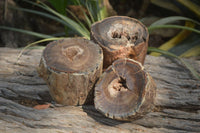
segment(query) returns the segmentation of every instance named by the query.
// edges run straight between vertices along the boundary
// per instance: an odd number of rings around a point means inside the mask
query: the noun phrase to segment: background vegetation
[[[197,0],[175,0],[171,1],[159,0],[134,0],[132,1],[126,0],[80,0],[17,0],[15,2],[21,6],[10,6],[5,3],[4,10],[10,9],[40,16],[47,20],[53,21],[52,25],[53,24],[57,25],[63,29],[62,32],[47,34],[42,33],[9,26],[6,26],[6,24],[0,26],[0,29],[5,30],[10,30],[34,36],[43,39],[26,45],[25,49],[26,48],[39,43],[60,39],[64,37],[75,36],[81,36],[90,39],[90,28],[93,23],[101,20],[108,16],[117,15],[123,15],[137,18],[141,21],[146,25],[147,25],[150,33],[150,46],[148,50],[151,55],[155,56],[159,56],[163,54],[169,56],[174,57],[182,62],[192,73],[195,77],[200,79],[199,74],[188,64],[180,57],[194,57],[198,58],[200,54],[200,38],[199,36],[200,32],[199,28],[200,10],[200,2]]]

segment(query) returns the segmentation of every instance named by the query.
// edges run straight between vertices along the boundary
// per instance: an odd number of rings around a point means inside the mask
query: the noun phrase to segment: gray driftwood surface
[[[189,72],[180,64],[176,61],[168,59],[164,57],[155,57],[147,56],[145,63],[145,68],[151,75],[154,79],[157,85],[156,107],[154,111],[146,115],[142,118],[131,122],[122,122],[113,120],[106,118],[96,111],[93,106],[81,106],[77,107],[73,106],[61,106],[53,103],[50,97],[47,86],[43,80],[39,78],[36,70],[41,56],[42,50],[27,50],[16,64],[17,55],[19,54],[20,50],[5,48],[0,48],[0,133],[13,133],[15,132],[19,133],[24,132],[31,133],[38,132],[45,133],[82,132],[100,132],[104,133],[106,132],[110,133],[123,132],[139,132],[153,133],[157,132],[162,133],[177,133],[200,132],[200,82],[193,78]],[[33,108],[33,105],[40,104],[44,104],[47,103],[52,103],[49,109],[37,110]],[[187,60],[192,65],[200,72],[200,61],[191,60]]]

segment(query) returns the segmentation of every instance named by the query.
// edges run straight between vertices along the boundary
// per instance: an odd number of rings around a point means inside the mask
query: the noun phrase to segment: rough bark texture
[[[102,73],[103,61],[103,54],[102,50],[99,46],[92,42],[88,40],[81,38],[69,38],[60,40],[49,43],[46,47],[43,53],[38,70],[39,75],[45,80],[48,86],[50,91],[49,91],[52,97],[57,103],[65,105],[82,105],[88,103],[92,103],[92,96],[93,88],[96,82]]]
[[[167,59],[164,57],[155,57],[147,56],[145,63],[145,68],[151,75],[154,79],[157,85],[157,93],[155,101],[156,108],[153,112],[149,113],[142,118],[131,122],[121,122],[106,118],[96,111],[93,106],[81,106],[77,107],[73,106],[61,106],[53,103],[50,97],[47,86],[42,79],[38,77],[36,70],[41,56],[42,50],[29,50],[24,53],[20,60],[16,64],[16,60],[19,50],[4,48],[0,48],[0,132],[4,133],[23,132],[40,132],[44,133],[57,132],[106,132],[110,133],[123,132],[144,132],[153,133],[157,132],[162,133],[177,133],[200,132],[200,81],[195,80],[183,66],[176,61]],[[42,110],[37,110],[31,107],[34,105],[47,103],[51,102],[52,104],[50,108]],[[200,72],[200,61],[187,60],[192,65]]]
[[[138,61],[142,63],[143,65],[146,56],[148,44],[149,36],[148,30],[147,29],[139,20],[132,18],[124,16],[113,16],[105,19],[101,21],[94,23],[91,27],[91,40],[100,45],[103,50],[104,56],[104,68],[106,68],[112,64],[115,60],[123,58],[130,58]]]
[[[137,119],[142,116],[143,116],[149,112],[151,112],[154,107],[154,101],[156,93],[156,86],[154,81],[150,75],[145,71],[144,72],[144,67],[137,61],[132,60],[127,58],[123,59],[119,59],[113,62],[111,66],[109,66],[103,74],[98,81],[95,86],[95,91],[94,96],[95,94],[94,102],[95,108],[101,112],[106,116],[113,119],[126,121],[124,120],[131,121]]]

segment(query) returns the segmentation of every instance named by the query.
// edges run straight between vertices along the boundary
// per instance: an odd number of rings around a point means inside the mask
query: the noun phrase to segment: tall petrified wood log
[[[55,41],[47,45],[47,46],[43,52],[42,56],[38,70],[39,74],[46,82],[50,90],[50,93],[53,99],[58,103],[66,105],[81,105],[87,102],[90,102],[89,95],[92,93],[92,89],[97,79],[102,73],[103,53],[100,47],[96,44],[88,40],[81,38],[67,38],[59,41]]]
[[[103,20],[99,22],[93,24],[91,28],[91,40],[92,40],[97,43],[102,47],[104,54],[104,68],[106,68],[110,65],[111,65],[114,60],[121,58],[130,58],[138,61],[142,63],[143,64],[147,50],[149,37],[148,31],[146,27],[140,22],[136,19],[123,16],[113,16],[115,17],[110,17]]]
[[[140,117],[148,112],[150,112],[154,106],[154,101],[156,94],[156,87],[154,82],[151,76],[146,72],[145,72],[143,67],[139,62],[129,59],[124,58],[126,59],[119,59],[113,62],[113,64],[105,71],[96,85],[95,90],[95,108],[110,118],[120,120],[132,120],[138,117]]]

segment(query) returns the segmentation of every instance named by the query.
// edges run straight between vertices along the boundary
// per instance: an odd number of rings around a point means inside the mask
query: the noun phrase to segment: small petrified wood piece
[[[81,38],[69,38],[61,40],[52,42],[53,43],[48,44],[43,52],[42,56],[38,70],[39,75],[45,80],[50,90],[50,93],[53,99],[58,103],[66,105],[81,105],[85,103],[91,101],[86,101],[91,93],[94,85],[97,79],[102,73],[103,59],[103,53],[101,48],[96,44],[88,40]]]
[[[104,68],[106,68],[110,65],[111,65],[114,60],[121,58],[130,58],[138,61],[142,63],[143,65],[146,54],[148,45],[149,36],[147,28],[139,21],[133,18],[122,16],[113,16],[115,17],[110,17],[103,20],[99,22],[93,24],[91,28],[91,40],[92,40],[97,43],[102,47],[104,54]]]
[[[154,106],[154,100],[156,93],[156,87],[154,82],[152,78],[148,73],[144,71],[144,69],[140,63],[131,59],[119,59],[113,62],[113,64],[109,67],[106,70],[103,74],[100,79],[97,83],[95,89],[95,102],[94,100],[95,108],[98,110],[106,116],[113,119],[122,120],[132,120],[142,116],[147,113],[151,111]]]

